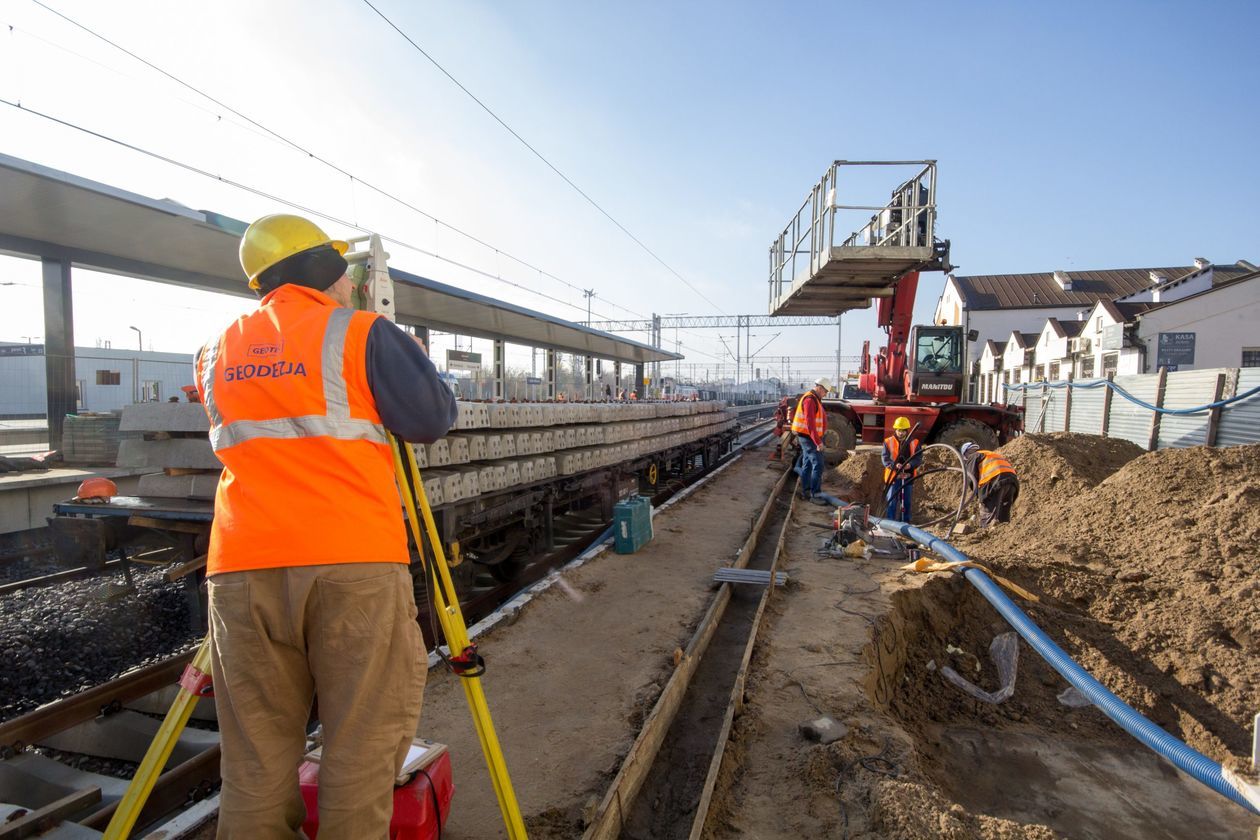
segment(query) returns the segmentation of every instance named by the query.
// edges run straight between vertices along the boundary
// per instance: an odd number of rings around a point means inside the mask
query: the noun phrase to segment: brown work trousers
[[[408,567],[398,563],[352,563],[257,570],[213,575],[208,581],[214,688],[222,745],[222,787],[217,838],[260,840],[305,837],[301,830],[305,812],[296,772],[305,752],[305,732],[314,696],[324,733],[319,788],[319,840],[386,838],[392,811],[393,783],[418,724],[427,669]]]

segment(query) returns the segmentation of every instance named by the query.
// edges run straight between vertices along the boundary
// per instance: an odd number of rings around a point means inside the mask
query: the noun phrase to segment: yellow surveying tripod
[[[485,665],[470,640],[439,534],[427,499],[413,449],[387,431],[397,482],[410,528],[426,578],[426,582],[450,655],[443,653],[435,638],[436,650],[449,669],[460,677],[510,840],[526,840],[527,833],[480,681]],[[206,636],[180,681],[180,690],[105,831],[103,840],[127,840],[197,701],[211,692],[210,636]],[[365,251],[346,255],[351,264],[351,277],[355,281],[355,308],[375,309],[393,320],[393,291],[386,264],[386,256],[378,235],[350,241],[368,243]],[[431,556],[425,556],[425,536]]]

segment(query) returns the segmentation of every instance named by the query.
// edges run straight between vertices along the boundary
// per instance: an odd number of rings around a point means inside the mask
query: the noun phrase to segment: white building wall
[[[1004,345],[1013,331],[1040,333],[1048,318],[1054,317],[1061,321],[1076,320],[1078,312],[1088,307],[1074,306],[1056,308],[1048,307],[1002,310],[973,310],[964,314],[966,328],[979,331],[978,341],[969,343],[969,362],[975,362],[982,353],[987,340],[995,340]]]
[[[1242,347],[1260,347],[1260,277],[1220,287],[1209,293],[1143,314],[1138,320],[1137,335],[1148,347],[1145,371],[1137,370],[1132,372],[1154,372],[1157,368],[1158,333],[1163,332],[1194,332],[1196,336],[1194,363],[1178,368],[1182,370],[1240,366]]]
[[[1121,302],[1152,302],[1165,303],[1187,297],[1211,289],[1214,273],[1211,267],[1199,274],[1173,286],[1159,291],[1159,301],[1155,300],[1156,291],[1152,288],[1147,288],[1128,296],[1117,299]]]
[[[938,325],[942,324],[954,326],[963,324],[964,318],[964,304],[953,280],[948,278],[938,302],[934,315],[933,323]]]
[[[76,347],[75,378],[79,384],[80,396],[78,409],[84,411],[115,411],[134,402],[154,399],[165,401],[172,396],[183,398],[181,387],[194,383],[193,358],[190,354],[130,351],[120,349]],[[44,416],[47,408],[45,356],[0,356],[0,416]],[[97,371],[117,372],[119,384],[98,384]],[[149,393],[145,393],[145,383],[149,383]]]

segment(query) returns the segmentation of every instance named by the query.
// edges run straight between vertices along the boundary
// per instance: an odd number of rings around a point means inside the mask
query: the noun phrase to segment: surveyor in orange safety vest
[[[826,413],[820,401],[832,387],[828,377],[820,377],[815,380],[814,387],[802,395],[797,403],[791,424],[791,431],[796,435],[800,448],[800,455],[795,469],[800,476],[802,498],[820,505],[830,504],[816,494],[821,493],[823,439],[826,432]]]
[[[886,512],[888,518],[909,523],[911,518],[913,482],[923,459],[920,441],[911,437],[911,425],[907,417],[901,416],[894,421],[893,434],[885,439],[881,458],[884,468],[884,477]]]
[[[1002,453],[981,449],[976,443],[968,442],[963,444],[960,453],[975,485],[980,511],[980,526],[987,529],[995,522],[1009,522],[1011,509],[1019,494],[1019,484],[1016,471],[1010,461]]]
[[[297,771],[306,749],[306,727],[316,695],[323,734],[319,799],[320,837],[385,837],[392,814],[393,784],[418,725],[426,673],[425,649],[417,623],[409,554],[386,429],[405,440],[430,443],[445,434],[456,419],[457,407],[421,343],[380,315],[350,309],[353,286],[346,273],[346,242],[332,239],[308,219],[274,214],[250,224],[240,243],[240,263],[261,304],[202,347],[195,364],[198,392],[210,422],[209,440],[224,468],[217,489],[207,564],[212,674],[221,744],[220,838],[292,838],[300,835],[305,815]]]

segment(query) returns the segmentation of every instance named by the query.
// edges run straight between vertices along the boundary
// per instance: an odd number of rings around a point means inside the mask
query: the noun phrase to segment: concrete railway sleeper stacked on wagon
[[[449,435],[431,444],[414,446],[428,496],[462,592],[477,588],[479,571],[506,583],[537,558],[555,551],[570,535],[557,536],[557,521],[582,517],[592,535],[612,520],[613,505],[634,492],[654,495],[688,475],[714,467],[729,452],[739,432],[739,416],[757,413],[758,406],[737,413],[718,402],[672,403],[460,403],[459,419]],[[143,433],[143,439],[127,441],[118,454],[120,464],[164,470],[142,478],[139,496],[116,497],[105,505],[71,501],[57,504],[50,524],[61,561],[66,567],[104,569],[110,553],[126,558],[157,537],[177,550],[175,574],[185,580],[194,621],[202,621],[200,584],[219,468],[207,438],[208,424],[201,406],[190,404],[144,404],[125,409],[122,427]]]

